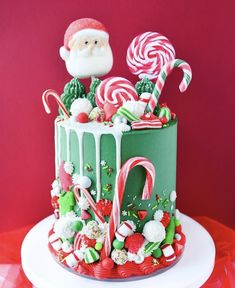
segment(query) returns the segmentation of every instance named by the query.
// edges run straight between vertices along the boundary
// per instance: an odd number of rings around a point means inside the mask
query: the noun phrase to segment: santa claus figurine
[[[67,70],[69,74],[80,79],[98,76],[103,76],[111,70],[113,63],[113,59],[112,52],[111,48],[109,44],[109,36],[104,25],[96,20],[88,18],[84,18],[75,21],[70,24],[65,33],[64,38],[64,46],[60,48],[60,54],[61,58],[65,61]]]

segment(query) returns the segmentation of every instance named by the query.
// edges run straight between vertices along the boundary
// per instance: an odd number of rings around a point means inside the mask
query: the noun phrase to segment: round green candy
[[[71,244],[75,243],[74,242],[74,237],[70,238],[68,238],[67,241]]]
[[[114,248],[119,250],[123,249],[124,245],[124,242],[120,241],[116,239],[113,241],[113,246]]]
[[[103,246],[102,243],[98,242],[95,244],[95,248],[98,252],[99,251],[101,250]]]
[[[180,225],[181,225],[180,220],[176,219],[175,220],[175,225],[176,227]]]
[[[152,254],[155,258],[160,258],[162,255],[162,251],[159,247],[158,249],[154,250]]]
[[[83,227],[83,223],[80,221],[76,221],[72,223],[72,230],[75,230],[73,231],[77,232],[81,231]]]

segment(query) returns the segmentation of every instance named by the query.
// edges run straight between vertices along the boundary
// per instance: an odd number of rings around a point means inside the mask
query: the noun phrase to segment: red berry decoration
[[[112,201],[111,201],[107,199],[101,199],[101,201],[100,199],[96,205],[97,209],[101,212],[103,216],[110,216],[112,209]]]
[[[176,118],[176,114],[173,112],[171,112],[171,119],[175,120]]]
[[[89,118],[87,113],[83,112],[81,113],[79,113],[76,118],[76,121],[81,123],[85,123],[89,122]]]
[[[160,120],[162,123],[163,124],[167,124],[168,122],[167,118],[164,116],[165,117],[161,117]]]
[[[108,258],[103,259],[102,261],[102,265],[104,269],[109,270],[113,269],[114,265],[114,261],[110,258],[106,257]]]
[[[81,243],[82,242],[83,243],[88,247],[95,247],[96,241],[96,239],[89,239],[86,235],[82,235]]]
[[[133,235],[127,237],[125,243],[125,248],[128,249],[129,252],[132,253],[136,254],[143,244],[144,242],[144,238],[142,234],[138,233],[136,233],[132,234]]]
[[[59,209],[59,205],[58,201],[59,197],[57,196],[53,196],[51,200],[52,207],[55,209]]]
[[[138,210],[137,213],[138,217],[140,220],[144,220],[146,217],[148,213],[146,210]]]
[[[166,102],[161,104],[160,105],[161,109],[163,107],[168,107]]]
[[[160,222],[165,226],[163,227],[167,227],[169,225],[170,221],[170,214],[169,213],[165,211],[163,214],[163,216]]]

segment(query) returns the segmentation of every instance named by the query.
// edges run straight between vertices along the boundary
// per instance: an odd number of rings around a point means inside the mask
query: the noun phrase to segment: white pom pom
[[[72,163],[73,162],[67,161],[64,163],[64,169],[67,174],[71,175],[73,173],[74,167]]]
[[[170,200],[171,202],[175,202],[176,198],[177,198],[177,194],[175,190],[173,190],[170,195]]]
[[[88,99],[84,98],[78,98],[73,102],[71,106],[70,111],[72,115],[73,116],[77,116],[79,114],[84,112],[85,113],[89,115],[89,114],[93,108],[91,103]]]
[[[83,195],[82,197],[80,197],[78,204],[78,205],[81,210],[87,210],[90,206],[87,200]]]
[[[139,118],[143,115],[145,110],[145,105],[144,107],[143,102],[139,101],[137,101],[131,100],[133,101],[128,101],[124,103],[122,107],[126,108],[128,110],[137,117]]]
[[[152,220],[148,222],[147,222],[144,227],[143,229],[143,233],[142,233],[146,239],[150,242],[162,242],[165,238],[166,234],[164,225],[160,222],[159,222]]]
[[[159,221],[159,223],[162,219],[164,214],[162,210],[157,210],[154,215],[154,220]]]
[[[73,237],[75,233],[72,229],[72,223],[78,219],[73,212],[71,214],[70,212],[66,214],[67,215],[59,219],[55,222],[54,229],[55,234],[59,237],[65,240]]]
[[[121,132],[127,132],[131,130],[131,127],[128,125],[124,123],[119,123],[121,124],[115,124],[114,127],[115,129]]]

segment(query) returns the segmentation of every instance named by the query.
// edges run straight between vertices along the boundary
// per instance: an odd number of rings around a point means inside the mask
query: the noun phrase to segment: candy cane
[[[84,188],[78,185],[77,184],[74,188],[74,193],[75,199],[79,202],[80,197],[78,192],[80,189],[85,196],[91,208],[97,217],[97,219],[100,223],[104,224],[105,223],[105,219],[104,218],[100,212],[96,207],[96,204],[93,199],[89,192]]]
[[[175,59],[165,64],[162,69],[159,76],[158,77],[153,91],[150,98],[148,105],[149,111],[153,112],[157,104],[162,91],[165,84],[166,79],[168,76],[173,70],[173,69],[177,67],[182,69],[184,74],[183,79],[180,84],[179,87],[180,92],[183,93],[188,87],[191,81],[192,77],[192,71],[189,64],[188,63],[184,61],[179,59]]]
[[[58,105],[62,111],[63,115],[68,119],[70,117],[69,113],[66,108],[57,92],[51,89],[48,89],[43,93],[42,98],[43,104],[46,112],[49,114],[51,113],[51,108],[50,110],[48,98],[49,96],[53,96],[57,102]]]
[[[113,203],[112,213],[111,214],[107,233],[105,241],[105,256],[108,257],[110,253],[111,249],[111,244],[115,234],[115,232],[118,227],[120,223],[120,211],[124,194],[126,182],[130,171],[137,166],[143,166],[146,170],[146,180],[143,191],[142,196],[142,200],[146,200],[151,197],[152,191],[154,185],[155,177],[155,169],[152,163],[147,158],[141,157],[133,157],[126,161],[120,170],[117,176],[116,181],[115,193]]]

